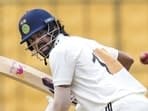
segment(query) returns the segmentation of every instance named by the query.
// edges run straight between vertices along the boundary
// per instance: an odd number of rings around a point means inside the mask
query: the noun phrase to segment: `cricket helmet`
[[[19,22],[19,29],[21,36],[22,39],[20,43],[21,44],[25,42],[27,42],[27,41],[32,35],[48,26],[48,24],[56,21],[55,17],[51,15],[51,14],[46,11],[42,9],[33,9],[31,10],[26,12],[22,17]]]

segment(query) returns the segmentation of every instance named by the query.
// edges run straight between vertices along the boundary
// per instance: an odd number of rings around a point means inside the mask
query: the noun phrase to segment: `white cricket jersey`
[[[145,91],[145,88],[134,78],[129,73],[126,69],[122,69],[116,74],[112,75],[107,71],[106,67],[96,60],[97,61],[94,61],[93,50],[97,48],[102,49],[102,48],[106,50],[112,57],[117,59],[118,55],[118,50],[117,50],[113,48],[104,46],[97,42],[93,40],[86,39],[75,36],[73,36],[67,37],[61,34],[57,37],[56,43],[55,41],[55,46],[51,52],[50,55],[49,60],[53,77],[53,82],[55,86],[62,85],[71,85],[72,87],[72,91],[78,101],[85,109],[85,111],[95,111],[104,110],[105,105],[110,102],[132,93],[140,93]],[[101,58],[98,59],[103,62]]]

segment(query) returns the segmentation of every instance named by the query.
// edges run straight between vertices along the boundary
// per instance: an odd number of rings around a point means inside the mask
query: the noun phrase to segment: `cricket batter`
[[[53,76],[53,80],[55,91],[54,97],[52,102],[48,105],[45,111],[68,111],[70,104],[70,95],[73,94],[77,100],[78,103],[76,107],[76,111],[148,111],[148,100],[145,96],[146,88],[133,77],[128,71],[133,63],[133,59],[127,54],[123,52],[113,48],[105,46],[93,40],[83,38],[78,36],[74,36],[70,35],[64,30],[64,26],[50,13],[45,10],[41,9],[31,9],[24,14],[21,18],[19,22],[19,29],[22,39],[20,44],[27,43],[27,47],[32,53],[38,57],[42,57],[45,62],[45,64],[49,63]]]

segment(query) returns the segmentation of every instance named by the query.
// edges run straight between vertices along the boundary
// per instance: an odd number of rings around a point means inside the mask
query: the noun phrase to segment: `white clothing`
[[[132,94],[127,96],[126,96],[112,103],[112,107],[113,111],[148,111],[148,98],[147,98],[142,94]]]
[[[53,76],[53,82],[55,86],[62,85],[71,85],[72,87],[72,91],[81,107],[85,106],[85,111],[97,111],[104,111],[104,107],[105,107],[107,103],[118,100],[119,99],[125,96],[136,93],[144,93],[146,90],[144,86],[140,84],[137,80],[130,75],[128,71],[127,72],[124,68],[117,73],[119,74],[112,75],[107,71],[105,66],[96,61],[94,61],[93,50],[97,48],[106,50],[112,57],[117,59],[118,55],[118,50],[117,50],[113,48],[104,46],[92,40],[82,38],[75,36],[67,37],[61,34],[60,34],[57,39],[55,43],[55,47],[52,50],[49,57],[49,61],[51,68],[51,69]],[[99,58],[100,62],[105,62],[100,58]]]

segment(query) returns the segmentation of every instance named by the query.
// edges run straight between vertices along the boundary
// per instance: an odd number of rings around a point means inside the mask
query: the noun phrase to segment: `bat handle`
[[[49,92],[50,90],[54,95],[54,88],[52,80],[47,78],[47,77],[43,78],[42,77],[42,81],[45,86],[49,88]]]

